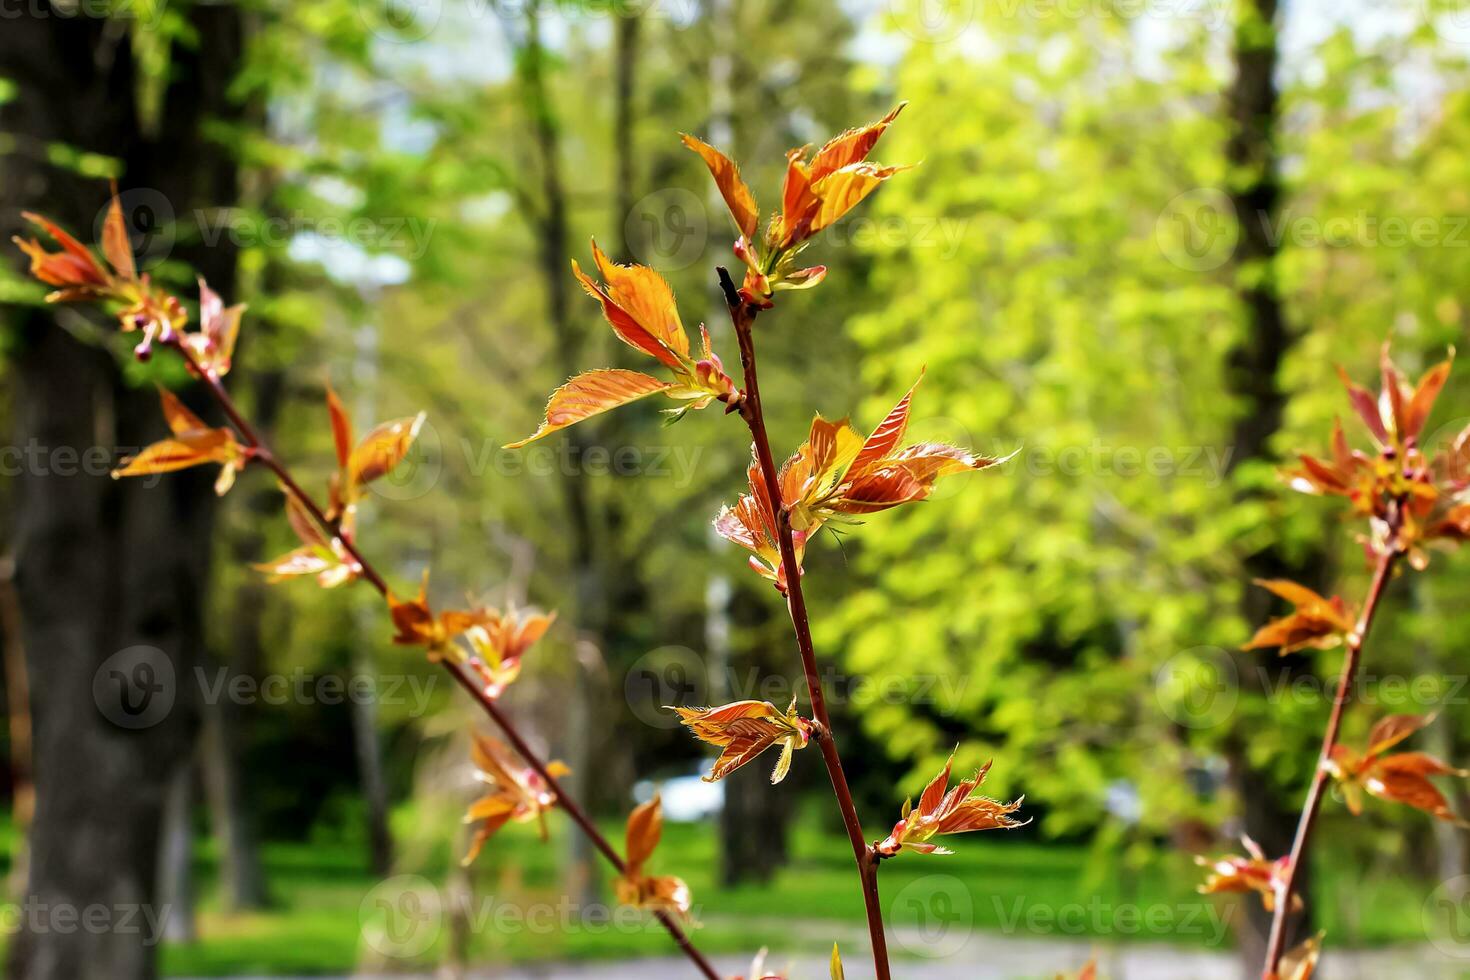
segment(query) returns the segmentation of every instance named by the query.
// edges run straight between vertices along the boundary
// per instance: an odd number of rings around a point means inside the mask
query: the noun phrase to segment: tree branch
[[[441,662],[454,679],[474,700],[502,732],[515,749],[555,795],[556,803],[572,820],[620,875],[626,873],[626,864],[584,810],[563,791],[558,781],[486,690],[458,665],[445,657]],[[253,453],[253,458],[271,470],[280,481],[285,491],[295,498],[324,529],[332,530],[333,526],[315,500],[301,488],[288,469],[273,453],[242,414],[217,376],[202,367],[188,347],[176,342],[168,346],[180,353],[195,375],[203,381],[227,418]],[[655,910],[655,916],[680,948],[707,980],[721,980],[720,976],[676,921],[663,910]],[[354,543],[339,534],[336,538],[349,556],[359,567],[363,577],[386,599],[391,595],[386,580],[362,554]]]
[[[738,407],[751,432],[757,459],[770,498],[777,510],[777,534],[786,581],[787,603],[799,650],[814,718],[819,727],[817,741],[831,781],[862,883],[877,980],[891,980],[877,879],[878,862],[865,838],[833,735],[813,643],[791,526],[782,501],[779,475],[771,450],[758,383],[753,327],[759,309],[741,299],[727,270],[722,267],[717,272],[738,340],[744,375],[744,395]]]
[[[1388,582],[1401,553],[1396,543],[1397,533],[1396,527],[1390,535],[1388,549],[1380,556],[1358,624],[1346,645],[1346,653],[1319,759],[1301,816],[1285,876],[1278,886],[1263,975],[1264,980],[1271,980],[1279,973],[1279,965],[1285,951],[1286,933],[1299,870],[1309,856],[1309,850],[1329,776],[1328,764],[1339,739],[1343,717],[1351,696],[1361,662],[1363,646]]]

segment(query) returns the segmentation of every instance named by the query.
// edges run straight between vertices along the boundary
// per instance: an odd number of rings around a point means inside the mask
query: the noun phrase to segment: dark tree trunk
[[[518,60],[522,97],[530,122],[541,183],[539,212],[529,215],[537,232],[538,258],[562,374],[568,377],[582,369],[579,358],[583,348],[570,307],[568,200],[561,167],[561,128],[547,78],[548,59],[541,37],[542,15],[539,2],[528,5]],[[579,425],[566,433],[572,463],[562,474],[576,615],[584,637],[602,653],[606,648],[606,593],[599,565],[595,537],[599,521],[583,474],[577,471],[589,445],[586,429]],[[564,753],[573,773],[564,781],[573,797],[584,801],[593,782],[590,773],[597,719],[592,680],[579,653],[563,728]],[[598,867],[591,844],[583,834],[568,834],[568,893],[587,903],[598,901]]]
[[[1277,0],[1249,0],[1243,5],[1233,50],[1235,76],[1225,99],[1231,129],[1225,155],[1239,176],[1229,195],[1240,227],[1232,268],[1245,318],[1244,335],[1229,360],[1229,388],[1243,403],[1233,430],[1231,470],[1246,462],[1273,459],[1269,443],[1281,425],[1285,398],[1279,383],[1279,369],[1293,342],[1279,288],[1275,265],[1280,246],[1270,235],[1281,197],[1277,140],[1280,117],[1279,94],[1275,77],[1278,61]],[[1242,803],[1244,830],[1272,857],[1290,853],[1298,815],[1298,797],[1283,793],[1269,772],[1252,767],[1242,742],[1229,745],[1233,786]],[[1250,979],[1260,975],[1271,918],[1257,903],[1243,903],[1248,912],[1239,933],[1243,975]],[[1273,549],[1246,557],[1245,570],[1253,578],[1320,576],[1321,570],[1293,568]],[[1259,658],[1246,656],[1236,659],[1245,693],[1263,694]],[[1269,608],[1262,593],[1249,592],[1242,611],[1248,623],[1262,622]],[[1290,658],[1279,668],[1288,675],[1310,667],[1300,658]],[[1305,899],[1310,895],[1310,867],[1303,867],[1297,881]],[[1295,922],[1295,934],[1300,935],[1311,921],[1310,905]]]
[[[189,761],[196,717],[190,672],[200,648],[213,502],[210,473],[187,473],[161,480],[112,481],[97,463],[99,453],[147,444],[163,433],[155,394],[127,386],[109,352],[80,342],[57,324],[57,310],[11,310],[5,320],[15,332],[18,436],[44,450],[20,479],[16,537],[17,585],[31,685],[36,803],[24,913],[11,945],[8,974],[25,980],[129,980],[155,977],[159,838],[165,796],[176,771]],[[126,25],[31,5],[0,31],[0,75],[18,84],[18,95],[0,108],[0,129],[16,137],[16,150],[3,158],[0,219],[6,233],[19,230],[21,208],[44,211],[91,238],[105,189],[48,163],[47,147],[60,144],[123,159],[123,188],[150,188],[183,217],[198,205],[232,200],[236,173],[224,150],[204,140],[199,127],[207,113],[221,112],[242,45],[238,10],[227,5],[189,8],[198,44],[176,55],[163,101],[164,134],[154,142],[142,137],[133,103],[135,69]],[[180,246],[173,257],[195,262],[223,292],[233,286],[234,254],[226,247],[204,254]]]
[[[720,817],[721,883],[728,886],[744,883],[766,884],[788,862],[788,832],[794,810],[800,774],[797,770],[781,785],[771,786],[770,773],[775,761],[774,751],[753,764],[744,767],[725,779],[725,805]],[[734,640],[730,661],[730,688],[725,692],[730,699],[764,698],[767,679],[790,677],[789,643],[785,637],[790,625],[785,616],[772,613],[779,608],[757,591],[761,587],[743,579],[736,588],[731,606]]]

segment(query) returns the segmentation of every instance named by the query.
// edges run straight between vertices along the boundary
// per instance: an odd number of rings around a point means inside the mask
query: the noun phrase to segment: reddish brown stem
[[[1329,776],[1328,766],[1340,735],[1342,722],[1361,663],[1363,646],[1384,592],[1400,554],[1395,544],[1389,544],[1377,563],[1373,579],[1360,617],[1353,634],[1348,640],[1342,669],[1317,766],[1301,815],[1285,876],[1278,886],[1263,975],[1268,980],[1277,975],[1285,949],[1286,933],[1300,868],[1309,857],[1309,850]],[[1396,532],[1390,535],[1390,543],[1397,537]]]
[[[744,395],[738,407],[751,432],[755,453],[770,499],[777,509],[777,534],[786,584],[787,603],[799,650],[814,718],[820,727],[817,741],[835,793],[860,876],[877,980],[891,979],[877,878],[878,862],[872,848],[867,844],[835,742],[815,652],[790,522],[782,504],[779,474],[772,453],[759,390],[753,328],[759,309],[741,299],[726,269],[720,268],[718,272],[738,341],[744,375]]]
[[[457,663],[445,659],[441,662],[453,677],[499,728],[517,752],[537,774],[555,796],[557,804],[573,821],[620,875],[626,873],[626,864],[588,815],[563,789],[555,777],[491,696]],[[332,524],[316,501],[300,487],[285,465],[278,460],[240,411],[218,377],[202,367],[187,346],[177,344],[173,346],[207,387],[227,418],[253,453],[253,458],[271,470],[286,491],[300,503],[323,528],[332,529]],[[676,921],[661,909],[653,913],[682,951],[708,980],[721,980],[720,976]],[[360,567],[362,577],[386,598],[390,593],[386,581],[350,540],[337,535],[349,557]]]

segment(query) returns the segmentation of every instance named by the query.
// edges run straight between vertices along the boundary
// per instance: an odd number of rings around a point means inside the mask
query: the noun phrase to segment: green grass
[[[1109,858],[1079,846],[1041,843],[1018,835],[985,834],[964,839],[953,857],[901,856],[883,866],[882,890],[896,956],[933,952],[958,928],[1011,934],[1205,946],[1227,945],[1232,902],[1195,895],[1199,872],[1184,856],[1157,854],[1126,875]],[[380,882],[365,869],[363,847],[340,843],[270,843],[262,852],[275,905],[265,912],[226,914],[218,907],[215,857],[207,844],[198,859],[198,942],[164,948],[164,973],[169,976],[290,975],[398,971],[438,964],[451,946],[450,916],[403,905],[400,886],[405,880],[428,889],[429,897],[445,894],[454,861],[444,844],[407,844],[405,853],[422,852],[404,872],[413,877]],[[699,946],[710,953],[751,953],[764,944],[783,954],[823,951],[835,939],[861,945],[864,918],[845,837],[820,832],[809,822],[796,827],[790,849],[797,859],[769,886],[716,887],[717,839],[712,825],[669,825],[652,871],[681,874],[695,896]],[[544,845],[529,828],[510,828],[492,842],[473,871],[473,893],[465,933],[469,960],[482,964],[551,959],[617,958],[671,953],[669,939],[656,924],[605,903],[585,912],[566,903],[559,865],[565,842],[556,838]],[[1344,863],[1319,868],[1322,924],[1338,947],[1424,942],[1420,916],[1426,885],[1402,879],[1371,877]],[[401,913],[394,919],[402,945],[369,942],[385,906]],[[406,840],[423,820],[401,813]],[[10,828],[0,823],[0,847],[14,843]],[[619,840],[621,827],[607,826],[610,839]]]
[[[1200,876],[1186,858],[1160,855],[1127,877],[1082,847],[1039,843],[1015,836],[975,835],[952,857],[904,856],[883,866],[882,887],[898,956],[926,949],[918,930],[946,924],[1010,933],[1211,946],[1230,943],[1224,917],[1231,914],[1231,902],[1201,898],[1192,891]],[[198,943],[167,948],[164,960],[167,975],[296,974],[404,969],[437,963],[450,943],[446,918],[429,913],[403,935],[427,948],[389,947],[413,955],[382,957],[363,939],[365,898],[399,901],[361,868],[359,849],[336,845],[274,844],[264,851],[277,908],[263,913],[224,916],[208,898],[200,907]],[[701,921],[698,944],[710,953],[748,953],[765,944],[784,953],[822,950],[836,937],[847,941],[862,929],[863,912],[845,839],[802,826],[791,843],[797,859],[769,888],[745,886],[720,891],[713,880],[717,861],[714,827],[670,825],[653,870],[681,873],[692,887]],[[475,869],[468,950],[474,963],[609,958],[670,953],[669,940],[655,924],[622,918],[614,926],[574,909],[562,899],[559,839],[543,845],[531,832],[515,827],[492,843]],[[1349,919],[1333,906],[1324,907],[1324,926],[1341,946],[1424,941],[1419,918],[1423,889],[1404,881],[1345,880],[1354,870],[1324,868],[1319,881],[1326,895],[1345,887],[1365,911]],[[442,895],[451,861],[440,852],[413,871]],[[206,894],[214,869],[207,859],[200,867]]]

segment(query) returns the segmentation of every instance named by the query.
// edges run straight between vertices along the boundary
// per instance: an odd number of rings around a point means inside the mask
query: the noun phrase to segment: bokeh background
[[[841,740],[870,837],[879,836],[957,744],[962,768],[996,760],[988,791],[1027,797],[1027,829],[960,840],[955,858],[904,857],[883,868],[885,899],[902,977],[1052,977],[1099,953],[1105,976],[1178,980],[1249,975],[1260,921],[1252,902],[1198,897],[1194,854],[1236,851],[1241,832],[1284,852],[1327,708],[1338,655],[1244,656],[1236,650],[1272,608],[1248,579],[1283,574],[1355,597],[1366,583],[1362,554],[1335,506],[1286,493],[1273,468],[1296,448],[1320,447],[1343,402],[1333,366],[1368,376],[1386,335],[1411,371],[1464,340],[1470,294],[1470,8],[1455,0],[730,0],[112,0],[0,4],[0,226],[19,231],[21,209],[42,210],[88,237],[116,178],[143,265],[187,293],[195,271],[249,309],[232,390],[313,486],[331,469],[324,383],[340,389],[359,424],[427,410],[420,446],[367,504],[361,542],[402,588],[433,566],[433,593],[558,609],[560,620],[505,703],[615,836],[631,804],[662,787],[671,822],[657,864],[693,886],[703,945],[736,973],[762,945],[799,977],[826,977],[822,953],[840,939],[854,977],[868,976],[861,903],[824,774],[809,753],[774,791],[760,763],[711,789],[697,779],[708,757],[662,706],[791,697],[798,664],[780,599],[709,526],[741,487],[749,447],[742,425],[707,411],[670,427],[644,405],[512,454],[498,447],[533,430],[547,392],[573,371],[628,358],[568,273],[589,240],[668,275],[689,325],[705,319],[729,362],[735,351],[711,270],[732,262],[730,221],[678,132],[696,132],[732,152],[767,208],[776,201],[784,152],[911,102],[874,156],[914,164],[813,247],[829,278],[758,323],[776,451],[795,448],[814,410],[870,426],[924,368],[915,431],[1015,458],[1001,469],[946,482],[932,501],[820,539],[808,553],[810,599]],[[0,266],[0,634],[6,692],[2,797],[10,976],[42,978],[269,975],[688,976],[660,929],[612,907],[607,875],[565,823],[505,830],[471,869],[460,869],[474,710],[419,653],[392,647],[380,604],[366,591],[267,586],[248,566],[292,545],[272,482],[254,473],[221,502],[194,473],[115,484],[106,474],[119,455],[160,436],[153,382],[187,387],[176,364],[136,364],[104,322],[78,310],[44,308],[17,255]],[[1383,803],[1356,821],[1330,799],[1311,880],[1331,977],[1470,976],[1465,832]],[[1441,713],[1419,747],[1470,760],[1468,557],[1446,553],[1392,589],[1348,730],[1357,739],[1384,713]],[[1470,385],[1460,373],[1429,428],[1454,433],[1470,418]]]

